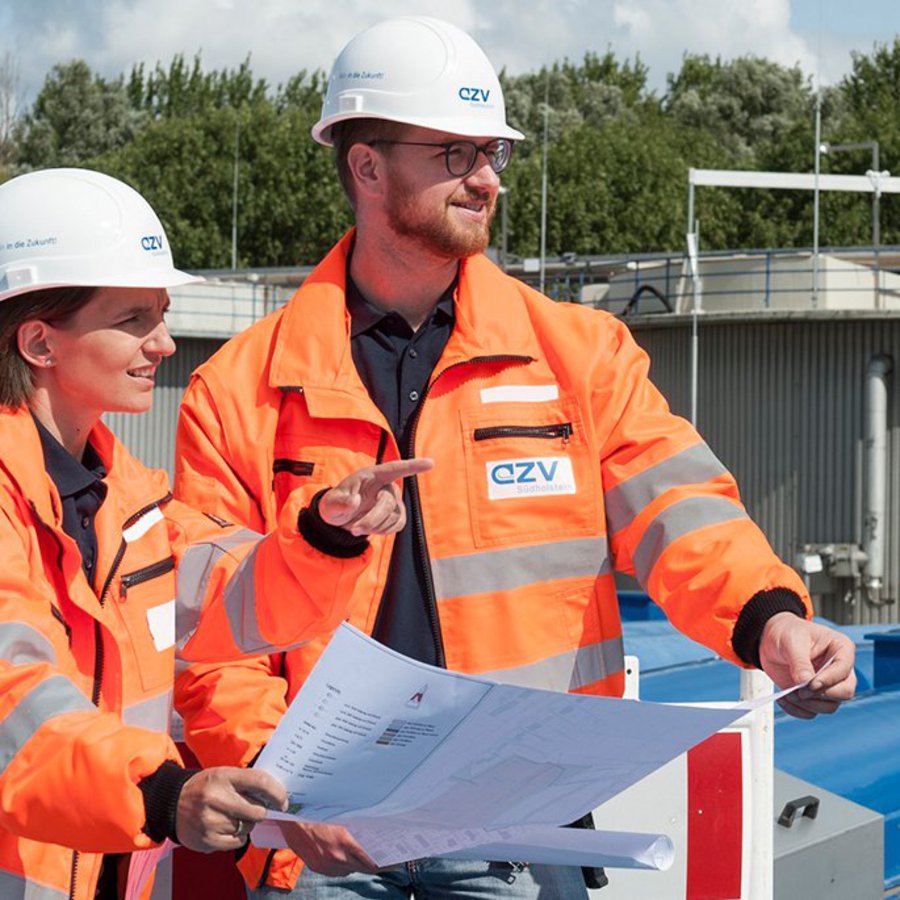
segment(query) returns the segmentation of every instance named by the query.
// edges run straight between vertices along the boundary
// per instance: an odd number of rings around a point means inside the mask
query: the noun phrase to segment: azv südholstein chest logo
[[[494,500],[535,496],[565,494],[572,494],[577,491],[570,457],[543,457],[497,460],[486,463],[486,469],[489,499]]]

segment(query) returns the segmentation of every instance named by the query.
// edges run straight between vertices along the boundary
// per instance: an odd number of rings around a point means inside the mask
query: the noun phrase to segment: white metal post
[[[240,116],[239,111],[236,116],[234,147],[233,178],[232,219],[231,264],[232,271],[237,270],[237,226],[238,204],[239,178],[239,153],[240,131]]]
[[[545,288],[546,233],[548,174],[547,176],[548,153],[549,94],[549,70],[545,82],[545,97],[543,111],[544,118],[543,123],[542,166],[541,197],[540,248],[540,264],[539,287],[540,292],[544,294]]]
[[[774,708],[770,702],[753,712],[750,727],[750,793],[748,801],[751,805],[751,839],[749,843],[750,863],[750,878],[748,900],[773,900],[774,890]],[[741,700],[748,700],[770,695],[773,689],[773,684],[766,674],[758,670],[741,670]]]
[[[821,145],[821,89],[816,94],[815,118],[814,195],[813,250],[813,274],[812,297],[812,308],[818,308],[819,280],[819,234],[820,212],[820,167]]]
[[[698,246],[699,242],[699,224],[694,220],[694,231],[687,233],[688,263],[692,280],[693,294],[692,318],[691,353],[691,382],[690,389],[691,399],[690,416],[692,425],[697,428],[698,418],[699,345],[699,316],[702,305],[702,281],[699,271]]]

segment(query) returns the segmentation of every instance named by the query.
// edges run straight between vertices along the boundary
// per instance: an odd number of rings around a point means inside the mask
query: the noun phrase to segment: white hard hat
[[[338,56],[331,71],[320,119],[312,129],[312,137],[322,145],[332,146],[331,127],[347,119],[372,118],[393,121],[466,136],[523,139],[523,134],[507,125],[502,90],[495,71],[484,53],[471,37],[457,27],[436,18],[409,16],[389,19],[360,33],[347,44]]]
[[[11,179],[0,186],[0,301],[40,289],[63,286],[167,288],[204,280],[175,269],[165,230],[147,201],[127,184],[104,174],[86,169],[64,168],[37,171]]]

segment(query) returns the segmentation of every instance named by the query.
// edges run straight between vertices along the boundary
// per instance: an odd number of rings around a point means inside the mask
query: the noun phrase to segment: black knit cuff
[[[298,531],[312,547],[327,555],[343,559],[352,558],[362,555],[370,545],[366,536],[356,536],[340,526],[331,525],[323,521],[318,511],[319,503],[322,497],[330,488],[326,488],[315,495],[309,505],[301,511],[298,517]]]
[[[745,662],[760,669],[759,645],[765,625],[771,617],[780,612],[791,612],[802,618],[806,618],[806,610],[800,598],[794,591],[784,588],[776,588],[758,592],[745,604],[738,618],[733,631],[732,644],[735,653]]]
[[[158,770],[142,779],[137,785],[143,793],[146,821],[143,830],[154,842],[161,842],[167,838],[177,843],[176,823],[177,805],[183,785],[200,769],[184,769],[172,760],[167,760]]]

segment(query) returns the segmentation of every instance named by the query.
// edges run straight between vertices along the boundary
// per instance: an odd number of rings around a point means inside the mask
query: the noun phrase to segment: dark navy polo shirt
[[[34,417],[40,437],[44,456],[46,471],[56,486],[62,502],[63,516],[63,531],[77,542],[82,558],[82,567],[89,582],[93,585],[97,556],[97,539],[95,527],[95,517],[107,494],[107,486],[103,481],[107,472],[99,456],[89,442],[86,446],[81,463]]]
[[[354,363],[369,394],[388,422],[404,457],[414,456],[415,448],[409,446],[414,415],[421,402],[432,374],[448,341],[454,325],[454,298],[456,279],[441,296],[426,320],[416,332],[399,313],[381,311],[368,302],[348,276],[347,305],[351,320],[351,353]],[[386,584],[373,631],[375,639],[405,655],[433,665],[437,663],[436,637],[431,625],[422,555],[416,546],[414,529],[408,519],[406,527],[396,536]],[[409,514],[408,492],[404,488],[404,500]]]

